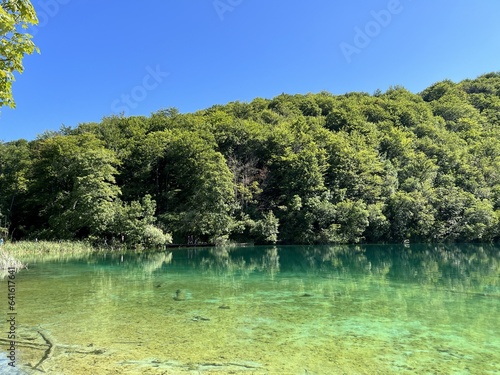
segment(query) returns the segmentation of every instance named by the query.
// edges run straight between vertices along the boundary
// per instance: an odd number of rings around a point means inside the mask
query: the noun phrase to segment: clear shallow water
[[[26,373],[40,373],[34,367],[51,374],[207,374],[215,373],[254,374],[500,374],[500,248],[489,246],[432,246],[412,245],[408,247],[398,246],[260,247],[250,248],[178,250],[152,255],[114,255],[46,261],[31,260],[29,270],[19,272],[16,279],[17,319],[21,343],[18,347],[18,364]],[[7,314],[6,283],[3,279],[1,290],[4,295],[3,314]],[[48,355],[47,339],[53,346]],[[0,357],[0,367],[6,364]]]

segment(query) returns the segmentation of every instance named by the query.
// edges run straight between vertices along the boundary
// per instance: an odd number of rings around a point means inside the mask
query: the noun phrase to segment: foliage
[[[161,247],[170,242],[223,244],[232,241],[267,243],[348,243],[390,241],[494,241],[500,238],[500,73],[490,73],[474,80],[438,82],[419,94],[413,94],[401,87],[392,87],[384,93],[352,93],[336,96],[325,92],[303,95],[281,95],[270,100],[258,98],[249,103],[234,102],[183,115],[173,108],[160,110],[149,117],[114,116],[92,123],[45,134],[36,140],[0,143],[0,225],[6,227],[11,238],[86,240],[99,244]]]
[[[255,234],[256,238],[259,243],[270,243],[274,244],[278,241],[279,225],[279,220],[275,216],[272,211],[268,211],[270,212],[264,214],[262,219],[258,220],[255,224],[254,228],[252,228],[253,233]]]
[[[161,247],[172,242],[172,238],[170,234],[162,232],[163,230],[154,225],[156,221],[155,213],[156,209],[156,202],[152,200],[150,195],[146,195],[141,201],[133,201],[129,203],[124,203],[118,200],[115,204],[114,218],[112,226],[108,230],[108,234],[113,239],[113,245],[116,239],[119,242],[125,243],[137,246],[144,246],[148,248],[156,248]]]
[[[31,39],[33,37],[24,30],[31,25],[36,25],[38,21],[33,6],[29,0],[0,0],[0,103],[0,107],[5,105],[14,108],[15,104],[12,94],[12,83],[15,79],[14,72],[22,73],[24,69],[22,62],[25,55],[38,51]]]

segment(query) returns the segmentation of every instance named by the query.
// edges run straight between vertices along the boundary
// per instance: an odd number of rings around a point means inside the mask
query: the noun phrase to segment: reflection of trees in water
[[[156,271],[162,269],[163,265],[167,265],[171,263],[173,257],[171,252],[165,252],[161,253],[152,254],[142,261],[141,265],[143,269],[147,274],[151,274]]]
[[[238,293],[242,286],[241,279],[245,279],[254,269],[253,264],[247,264],[243,258],[239,257],[232,257],[230,248],[221,247],[210,249],[206,255],[201,257],[200,262],[197,266],[199,267],[204,275],[209,277],[216,286],[220,298],[225,302],[227,298],[233,296]]]
[[[492,245],[456,245],[440,244],[438,245],[368,245],[364,246],[356,245],[271,247],[259,248],[216,248],[201,252],[189,260],[192,266],[204,273],[234,281],[244,278],[255,272],[265,272],[273,279],[278,274],[316,276],[329,279],[345,278],[354,276],[371,279],[376,278],[378,282],[393,281],[431,286],[459,292],[468,290],[483,293],[500,295],[500,249]]]
[[[237,295],[243,292],[245,282],[253,274],[268,274],[271,281],[280,270],[279,255],[277,246],[265,248],[258,248],[257,252],[254,248],[239,249],[232,247],[226,247],[212,248],[208,250],[199,252],[197,256],[190,256],[188,262],[195,270],[199,270],[201,274],[210,279],[216,286],[222,299]]]
[[[56,252],[54,253],[50,253],[30,254],[22,257],[24,262],[28,264],[46,263],[51,262],[61,263],[84,262],[88,264],[96,264],[100,258],[105,256],[102,254],[91,253],[79,254],[75,254],[70,252],[66,253],[62,252]],[[108,255],[111,256],[111,254]]]
[[[498,248],[490,245],[417,245],[403,251],[398,247],[392,247],[390,251],[394,264],[387,276],[426,285],[432,285],[458,291],[469,290],[489,294],[493,292],[500,295],[499,281],[500,271],[500,258]],[[380,251],[375,254],[377,260],[386,256]]]
[[[270,276],[273,281],[275,276],[280,270],[280,258],[278,249],[275,245],[272,248],[266,249],[262,257],[262,263],[261,270],[267,272]]]
[[[308,247],[303,247],[304,256],[310,269],[313,269],[318,272],[325,272],[330,273],[333,271],[336,273],[347,273],[352,272],[354,268],[359,271],[369,270],[371,268],[371,264],[367,261],[365,254],[365,248],[358,246],[346,246],[339,245],[335,246],[330,246]]]
[[[206,274],[213,274],[219,276],[239,275],[245,277],[254,272],[265,272],[274,275],[280,270],[278,247],[274,246],[272,247],[260,248],[256,251],[251,248],[247,251],[237,248],[226,247],[214,248],[199,254],[199,257],[192,257],[189,262],[193,268],[199,269]]]
[[[212,277],[219,289],[236,293],[242,288],[243,282],[253,274],[268,277],[271,282],[279,275],[281,280],[292,277],[332,280],[356,278],[358,283],[362,281],[371,282],[375,280],[379,283],[394,281],[401,283],[415,284],[457,292],[469,292],[500,296],[500,248],[492,245],[416,245],[412,244],[408,247],[401,245],[363,245],[350,246],[346,245],[324,246],[254,247],[244,248],[226,247],[157,253],[127,254],[116,253],[87,255],[76,258],[62,254],[48,260],[60,263],[77,261],[84,264],[102,264],[141,272],[144,278],[149,278],[155,273],[160,273],[173,267],[197,271],[205,276]],[[29,261],[32,266],[47,260],[42,258]],[[334,284],[324,287],[333,290]],[[306,285],[302,289],[311,287]]]
[[[144,274],[149,276],[156,271],[161,271],[163,267],[172,263],[173,257],[173,253],[168,251],[163,252],[147,253],[110,253],[92,257],[85,261],[89,263],[95,263],[99,262],[104,265],[107,264],[111,266],[118,266],[125,269],[136,271],[138,268],[142,270]]]
[[[196,270],[207,276],[212,276],[238,288],[238,283],[255,273],[267,275],[272,281],[278,275],[307,275],[330,279],[346,278],[355,275],[370,279],[375,277],[380,282],[393,280],[405,283],[414,283],[456,291],[474,291],[480,293],[500,295],[500,248],[493,245],[450,245],[446,244],[432,245],[423,245],[413,244],[409,246],[397,245],[358,245],[266,247],[254,247],[244,248],[226,247],[155,253],[129,254],[112,253],[104,254],[88,254],[81,256],[62,254],[52,255],[49,260],[43,257],[30,259],[29,264],[34,266],[40,262],[77,262],[85,264],[106,264],[132,270],[141,269],[145,278],[173,267],[186,267]]]

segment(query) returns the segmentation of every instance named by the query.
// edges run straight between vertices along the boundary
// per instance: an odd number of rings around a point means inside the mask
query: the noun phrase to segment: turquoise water
[[[252,247],[244,248],[185,249],[149,255],[114,255],[85,257],[81,259],[30,260],[29,270],[20,271],[16,276],[17,328],[20,337],[16,356],[18,367],[26,373],[73,374],[437,374],[500,374],[500,248],[492,246],[434,246],[395,246]],[[7,292],[4,278],[1,289],[4,295],[3,314],[7,314]],[[7,366],[1,357],[0,366]]]

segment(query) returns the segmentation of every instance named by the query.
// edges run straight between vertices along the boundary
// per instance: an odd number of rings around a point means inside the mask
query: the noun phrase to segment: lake
[[[500,374],[500,247],[489,245],[410,245],[331,246],[282,246],[236,248],[182,249],[153,254],[116,254],[29,260],[29,269],[19,271],[16,276],[16,332],[18,336],[16,361],[19,373],[82,374]],[[8,374],[6,332],[9,324],[4,320],[0,373]],[[1,281],[0,303],[4,317],[8,312],[6,278]]]

